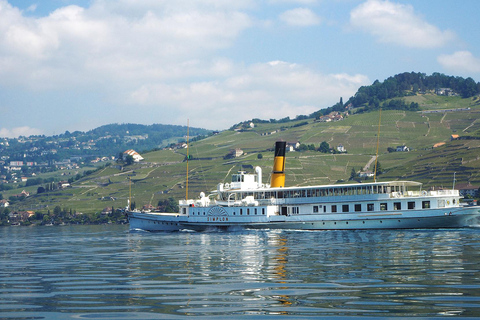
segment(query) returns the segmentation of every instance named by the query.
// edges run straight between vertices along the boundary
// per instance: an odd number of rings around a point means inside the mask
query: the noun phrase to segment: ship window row
[[[242,174],[236,175],[238,174],[234,174],[233,176],[232,174],[232,182],[244,182],[244,177],[246,177]]]
[[[244,209],[240,208],[239,210],[239,214],[242,215],[243,215],[245,212],[247,216],[248,215],[252,214],[257,215],[259,214],[259,209],[257,208],[251,208],[253,209],[247,208],[244,212]],[[261,214],[264,215],[265,215],[265,208],[261,208]],[[235,212],[234,210],[233,215],[236,215],[236,211]]]
[[[391,204],[384,202],[379,204],[379,210],[382,211],[392,210],[396,211],[398,210],[402,210],[402,202],[394,202]],[[340,206],[336,205],[330,205],[331,213],[343,212],[341,213],[351,212],[350,204],[344,204]],[[416,208],[416,201],[410,201],[406,203],[406,209],[412,210]],[[363,204],[354,204],[352,209],[356,212],[363,212]],[[375,203],[366,203],[366,211],[375,211]],[[422,209],[430,209],[430,201],[422,201]],[[321,206],[313,206],[313,213],[318,213]],[[323,213],[327,211],[327,206],[324,207]],[[393,207],[389,207],[390,204]]]
[[[372,185],[374,186],[342,187],[322,188],[308,189],[296,190],[292,190],[265,192],[265,198],[269,198],[273,197],[278,198],[294,198],[317,197],[333,196],[352,195],[378,194],[380,193],[403,192],[407,190],[402,186],[388,186]]]
[[[406,192],[406,188],[403,186],[391,186],[374,185],[370,186],[346,187],[321,188],[296,190],[274,191],[256,192],[252,191],[248,192],[239,192],[237,195],[238,199],[243,199],[247,196],[252,196],[256,199],[287,198],[295,198],[318,197],[336,196],[355,195],[384,194],[394,192],[400,192],[398,193]]]
[[[257,215],[262,214],[260,215],[265,215],[265,208],[249,208],[245,209],[241,208],[239,210],[239,215],[245,215],[243,214],[250,215]],[[203,211],[202,212],[198,211],[199,212],[192,211],[192,215],[195,216],[195,215],[199,216],[201,215],[205,216],[207,212]],[[232,215],[237,215],[237,211],[233,211]],[[185,207],[184,210],[185,212]]]

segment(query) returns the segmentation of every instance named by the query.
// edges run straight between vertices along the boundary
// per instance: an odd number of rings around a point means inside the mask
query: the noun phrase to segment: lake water
[[[0,227],[0,319],[172,319],[191,318],[218,319],[246,317],[259,319],[351,317],[374,318],[396,317],[455,318],[480,317],[480,229],[430,230],[326,231],[307,232],[287,231],[256,231],[151,233],[143,232],[129,232],[127,226],[110,225],[102,226]]]

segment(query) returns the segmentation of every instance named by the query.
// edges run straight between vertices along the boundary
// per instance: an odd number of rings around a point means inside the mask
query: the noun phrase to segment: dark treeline
[[[354,97],[350,98],[349,102],[355,107],[359,107],[363,105],[378,106],[383,101],[389,99],[402,97],[419,93],[425,93],[428,91],[438,93],[440,88],[448,89],[452,93],[457,94],[464,98],[468,98],[476,95],[480,93],[480,83],[476,83],[472,78],[465,79],[461,77],[448,76],[440,73],[433,73],[430,77],[423,73],[416,73],[412,72],[399,74],[388,78],[383,82],[375,81],[372,85],[360,87]]]
[[[62,208],[59,206],[55,206],[52,212],[50,209],[46,213],[38,211],[31,215],[25,215],[25,211],[18,212],[12,216],[10,216],[11,210],[10,208],[0,208],[0,226],[7,226],[12,224],[12,223],[20,225],[51,225],[74,224],[95,224],[118,223],[125,223],[127,222],[124,210],[119,208],[108,207],[109,211],[108,214],[99,212],[93,213],[78,213],[74,210],[66,208]]]
[[[119,151],[124,151],[128,149],[134,149],[139,152],[143,152],[163,147],[173,140],[185,140],[188,130],[191,137],[197,139],[204,138],[213,133],[211,130],[196,128],[189,128],[185,126],[154,124],[150,125],[130,124],[108,124],[86,132],[77,131],[71,132],[67,131],[61,134],[52,136],[32,136],[24,142],[17,139],[8,139],[8,147],[0,144],[0,151],[4,156],[8,156],[10,161],[17,160],[51,164],[56,161],[60,161],[74,157],[80,157],[87,161],[103,156],[116,156]]]
[[[428,77],[425,73],[405,72],[388,78],[382,82],[376,80],[372,85],[360,87],[354,96],[352,97],[344,104],[342,100],[329,108],[322,109],[310,115],[309,118],[317,118],[335,111],[339,112],[344,111],[346,106],[357,108],[357,112],[363,112],[375,110],[380,108],[394,110],[399,110],[418,111],[420,106],[416,103],[406,103],[402,98],[408,96],[429,92],[439,94],[442,92],[461,96],[463,98],[469,98],[474,96],[480,94],[480,82],[476,83],[472,78],[466,78],[449,76],[439,73],[434,73]],[[300,117],[306,116],[298,116],[296,120],[300,120]]]
[[[334,105],[328,108],[322,109],[310,115],[309,118],[317,118],[335,111],[345,111],[345,106],[350,106],[354,108],[363,108],[356,111],[361,112],[375,110],[379,108],[401,110],[418,111],[420,106],[416,103],[406,103],[402,98],[407,96],[430,92],[440,95],[441,89],[448,89],[443,91],[452,94],[458,95],[464,98],[469,98],[474,96],[480,94],[480,82],[476,83],[471,77],[467,78],[450,76],[439,73],[434,73],[428,77],[425,73],[405,72],[388,78],[382,82],[376,80],[372,85],[360,87],[354,96],[352,97],[344,104],[342,99]],[[298,116],[296,120],[301,120],[306,116]]]
[[[211,130],[191,127],[187,129],[187,126],[157,124],[147,125],[126,123],[122,124],[111,124],[102,126],[82,134],[81,138],[76,139],[82,141],[94,140],[96,148],[102,150],[104,154],[116,155],[119,149],[123,151],[127,149],[132,148],[140,152],[150,151],[166,145],[165,142],[169,139],[183,137],[184,141],[188,131],[192,138],[205,137],[211,134]]]

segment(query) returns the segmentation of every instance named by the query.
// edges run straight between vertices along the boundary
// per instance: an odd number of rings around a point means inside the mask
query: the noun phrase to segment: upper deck
[[[217,189],[208,196],[202,194],[199,200],[183,200],[178,203],[182,206],[199,206],[203,207],[213,205],[238,206],[272,205],[318,203],[350,201],[370,201],[407,198],[450,197],[460,198],[459,190],[422,190],[422,184],[414,181],[396,181],[327,185],[284,187],[272,187],[261,183],[261,169],[257,166],[255,175],[242,172],[232,175],[232,183],[218,184]]]
[[[374,200],[394,198],[435,197],[450,196],[459,197],[459,190],[422,190],[422,183],[411,181],[395,181],[364,183],[331,185],[304,186],[273,188],[267,185],[262,185],[257,182],[252,174],[239,173],[231,184],[220,184],[217,189],[212,195],[216,195],[218,200],[227,201],[238,201],[249,197],[261,203],[267,201],[272,204],[293,203],[305,203],[313,201],[332,201]]]

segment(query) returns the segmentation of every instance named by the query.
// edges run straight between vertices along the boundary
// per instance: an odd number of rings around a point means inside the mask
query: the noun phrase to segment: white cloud
[[[311,10],[307,8],[298,8],[290,10],[284,12],[280,15],[280,19],[289,25],[296,26],[307,26],[318,25],[320,22],[320,18]]]
[[[450,55],[441,55],[436,59],[444,68],[450,71],[463,74],[480,73],[480,59],[474,56],[471,52],[467,51],[458,51]]]
[[[176,1],[92,0],[90,7],[70,6],[62,7],[43,17],[28,16],[4,0],[0,0],[0,89],[5,90],[10,86],[19,91],[55,93],[74,98],[76,103],[59,99],[51,99],[56,105],[42,105],[38,102],[37,107],[45,108],[45,114],[61,109],[65,114],[55,113],[57,123],[65,122],[66,115],[75,114],[76,121],[85,121],[96,111],[97,120],[109,116],[105,121],[156,122],[184,124],[187,117],[198,126],[214,129],[223,129],[237,122],[256,117],[265,119],[308,114],[333,104],[342,96],[347,100],[360,86],[370,83],[364,75],[332,74],[320,74],[302,65],[279,61],[267,63],[247,64],[219,57],[223,49],[230,49],[241,33],[261,23],[245,12],[259,5],[251,1],[180,0]],[[321,23],[312,10],[299,8],[284,13],[283,20],[294,25],[309,25]],[[4,134],[13,135],[13,130],[2,129]],[[29,106],[21,106],[23,112],[28,112]]]
[[[37,8],[37,4],[33,4],[29,6],[26,10],[28,12],[35,12]]]
[[[214,129],[225,128],[236,122],[242,121],[248,118],[277,119],[288,116],[307,115],[323,108],[331,106],[342,97],[346,99],[353,95],[360,86],[369,84],[367,76],[359,75],[336,74],[324,75],[315,73],[301,65],[288,63],[281,61],[272,62],[252,65],[244,68],[237,67],[235,73],[230,76],[212,81],[202,81],[184,84],[170,84],[160,83],[145,85],[130,93],[129,102],[135,105],[141,105],[142,112],[148,112],[153,109],[160,108],[163,115],[170,117],[175,114],[175,123],[184,123],[187,117],[193,123],[201,118],[201,126]]]
[[[422,17],[416,14],[412,6],[387,1],[375,0],[368,0],[352,10],[350,14],[350,22],[353,27],[368,32],[377,38],[380,42],[387,43],[391,43],[402,46],[418,48],[429,48],[440,47],[455,39],[455,34],[450,31],[443,31],[423,20]]]
[[[4,128],[0,128],[0,137],[13,138],[19,137],[20,136],[24,136],[39,135],[43,134],[42,130],[34,128],[31,128],[27,126],[22,126],[24,127],[17,127],[10,129]]]
[[[230,6],[213,1],[202,1],[201,5],[188,0],[175,2],[175,6],[169,2],[149,1],[149,6],[128,0],[118,1],[94,1],[88,9],[73,5],[59,8],[46,17],[28,17],[4,0],[0,0],[0,84],[11,85],[22,85],[37,89],[62,86],[80,85],[95,85],[112,82],[165,78],[170,78],[169,68],[189,60],[207,57],[217,50],[229,47],[238,35],[252,24],[248,15],[238,10],[240,5],[234,3]]]

